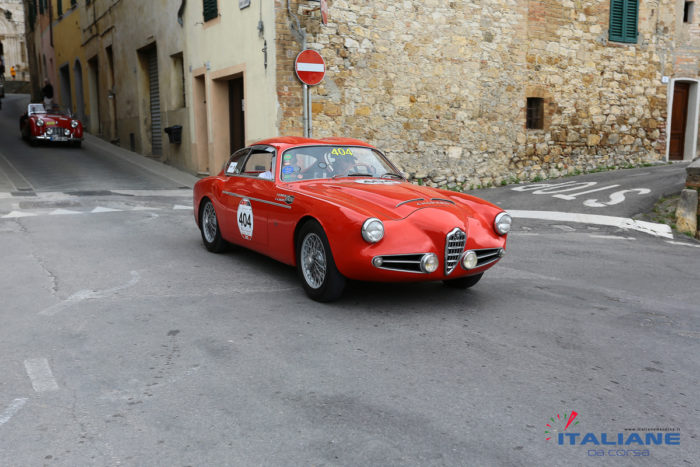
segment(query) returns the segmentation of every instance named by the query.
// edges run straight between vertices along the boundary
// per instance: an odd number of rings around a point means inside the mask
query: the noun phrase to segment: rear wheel
[[[216,214],[213,204],[209,199],[205,199],[202,203],[199,217],[200,223],[200,229],[203,242],[208,251],[216,253],[222,252],[226,249],[227,243],[222,237],[220,231]]]
[[[469,288],[477,284],[484,274],[482,273],[479,274],[455,279],[445,280],[443,281],[444,285],[451,288],[464,289]]]
[[[314,300],[321,302],[333,301],[340,297],[347,281],[337,269],[332,254],[327,237],[321,226],[315,221],[309,221],[300,230],[296,247],[298,273],[304,289],[308,296]]]

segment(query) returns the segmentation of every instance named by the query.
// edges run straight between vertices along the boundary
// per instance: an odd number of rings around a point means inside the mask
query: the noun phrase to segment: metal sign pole
[[[303,119],[304,137],[309,138],[309,127],[308,104],[308,85],[304,83],[303,86]]]
[[[307,87],[307,102],[308,108],[307,112],[308,120],[308,136],[309,138],[313,138],[312,125],[312,101],[310,93],[310,89],[311,88]]]

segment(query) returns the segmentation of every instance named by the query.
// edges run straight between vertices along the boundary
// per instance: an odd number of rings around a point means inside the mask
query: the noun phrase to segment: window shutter
[[[610,16],[609,39],[616,42],[637,43],[638,4],[638,0],[611,0],[610,5]]]
[[[623,22],[624,14],[624,0],[611,0],[610,7],[610,21],[609,36],[611,41],[616,41],[621,42],[623,41],[624,21]]]
[[[624,38],[626,42],[637,43],[637,34],[638,12],[638,0],[627,0],[625,21],[624,30]]]
[[[205,22],[215,18],[218,16],[218,11],[217,0],[203,0],[203,16]]]

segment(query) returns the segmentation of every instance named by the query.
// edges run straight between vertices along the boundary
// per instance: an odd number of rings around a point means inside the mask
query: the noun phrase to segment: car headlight
[[[512,218],[509,214],[505,212],[500,212],[496,217],[494,221],[494,228],[497,233],[501,235],[504,235],[510,232],[512,223]]]
[[[41,119],[38,119],[36,123],[37,126],[40,127],[44,126],[45,122]]]
[[[439,265],[439,261],[437,255],[433,253],[429,253],[422,256],[420,265],[421,269],[424,273],[430,273],[434,272],[438,269]]]
[[[78,125],[78,121],[76,120],[72,120],[71,122],[71,126],[72,128],[76,128]]]
[[[379,219],[375,218],[369,218],[363,223],[362,230],[362,235],[363,239],[369,243],[377,243],[383,238],[384,234],[384,228],[383,224]]]

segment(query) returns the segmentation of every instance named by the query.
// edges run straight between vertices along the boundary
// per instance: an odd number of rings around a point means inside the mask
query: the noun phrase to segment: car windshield
[[[43,104],[30,104],[28,110],[28,114],[32,115],[33,114],[41,115],[46,114],[67,116],[71,117],[71,112],[67,109],[54,104],[46,108]]]
[[[293,148],[284,152],[280,172],[280,180],[287,182],[306,180],[338,178],[343,177],[393,177],[402,178],[395,167],[378,151],[367,147],[329,145],[327,146],[310,146]]]

